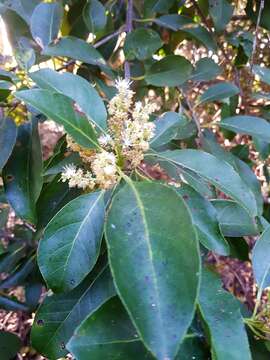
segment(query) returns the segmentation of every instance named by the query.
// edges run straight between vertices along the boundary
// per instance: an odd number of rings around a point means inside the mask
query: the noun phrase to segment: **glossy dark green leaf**
[[[25,246],[19,246],[19,247],[13,250],[14,251],[7,252],[1,255],[0,258],[0,273],[4,272],[7,273],[8,273],[14,269],[14,268],[21,259],[25,254]]]
[[[25,304],[19,301],[13,297],[1,296],[0,294],[0,309],[3,309],[9,311],[23,311],[28,312],[29,310],[28,306]]]
[[[11,83],[8,81],[4,80],[0,80],[0,101],[4,101],[9,95],[11,92],[12,83]]]
[[[59,73],[48,68],[45,68],[30,74],[30,76],[35,83],[40,87],[54,92],[58,92],[69,97],[77,103],[81,110],[89,119],[92,122],[99,128],[106,129],[106,123],[107,113],[104,104],[99,95],[92,85],[82,77],[67,72],[65,73]]]
[[[30,26],[32,35],[36,42],[43,48],[49,44],[55,39],[56,39],[60,28],[62,16],[62,8],[60,4],[56,2],[52,3],[45,3],[43,2],[36,6],[31,17],[31,24]]]
[[[14,271],[4,280],[0,282],[0,289],[6,289],[8,288],[17,286],[22,285],[27,276],[32,272],[35,267],[36,263],[35,256],[31,256],[28,260],[23,263],[19,268]]]
[[[95,360],[103,359],[132,360],[147,360],[154,359],[152,355],[147,351],[140,340],[137,332],[132,324],[130,319],[126,311],[117,296],[111,299],[93,314],[90,315],[77,329],[67,346],[68,350],[79,360],[86,360],[90,359]]]
[[[0,171],[6,163],[9,157],[10,156],[16,141],[17,132],[17,128],[15,124],[12,119],[8,118],[1,118],[0,121],[0,150],[1,148],[0,155]]]
[[[106,25],[107,20],[105,7],[103,5],[100,1],[96,0],[88,0],[88,1],[85,6],[83,12],[83,17],[88,29],[91,33],[95,34],[103,30]]]
[[[236,202],[229,200],[219,200],[215,200],[211,202],[215,207],[218,213],[218,219],[221,229],[222,233],[226,236],[232,237],[249,236],[253,236],[258,235],[259,232],[254,219],[240,206]]]
[[[255,278],[260,292],[264,289],[270,285],[270,260],[269,256],[270,252],[269,253],[270,243],[270,227],[268,227],[261,235],[259,239],[256,242],[254,247],[252,251],[252,267]]]
[[[56,359],[63,357],[67,354],[66,345],[69,340],[72,336],[76,328],[86,317],[90,315],[111,297],[115,295],[114,285],[110,273],[108,265],[93,280],[90,274],[79,286],[67,294],[56,294],[51,296],[47,296],[44,301],[40,306],[36,314],[31,334],[32,345],[43,355],[52,359]]]
[[[160,26],[168,28],[174,31],[181,31],[190,36],[194,39],[197,40],[205,46],[210,50],[216,50],[216,44],[211,34],[202,26],[195,22],[190,18],[186,16],[175,14],[166,14],[154,20],[156,24],[160,25]]]
[[[181,345],[175,360],[203,360],[210,359],[209,354],[205,345],[203,341],[200,337],[195,334],[187,334],[182,344]]]
[[[195,81],[193,82],[208,81],[214,79],[221,73],[221,69],[219,65],[210,58],[205,57],[207,58],[203,58],[196,62],[195,67],[190,77],[190,80]]]
[[[12,153],[8,161],[3,169],[3,177],[6,196],[10,204],[18,216],[32,223],[36,223],[36,213],[35,204],[41,190],[43,180],[42,177],[42,159],[40,143],[38,131],[37,122],[33,120],[20,126],[18,129],[18,134],[16,143]]]
[[[230,20],[233,14],[233,6],[226,0],[209,0],[209,12],[213,20],[216,31],[220,32],[223,31]]]
[[[243,319],[240,310],[240,304],[233,296],[222,288],[221,282],[217,275],[204,268],[202,274],[202,280],[199,301],[199,308],[202,316],[207,325],[210,335],[212,351],[214,359],[223,360],[236,360],[243,359],[252,360],[251,356],[246,332]]]
[[[237,86],[232,83],[226,82],[221,82],[210,86],[199,98],[197,105],[208,102],[219,101],[229,98],[239,93],[239,90]]]
[[[76,142],[86,148],[95,148],[98,146],[95,132],[90,122],[73,104],[72,100],[64,95],[46,90],[35,89],[31,90],[25,90],[14,93],[16,97],[37,109],[39,111],[58,123],[64,126],[67,133],[69,133]]]
[[[191,170],[215,186],[223,192],[231,197],[247,210],[251,216],[255,216],[257,213],[257,208],[255,198],[253,194],[240,177],[235,171],[232,166],[210,154],[207,153],[200,150],[188,149],[182,150],[167,151],[156,155],[157,157],[171,162],[181,167]]]
[[[18,336],[10,332],[0,331],[0,349],[1,359],[4,360],[9,360],[14,358],[19,351],[22,346],[22,342]]]
[[[192,71],[192,67],[191,63],[182,56],[174,55],[169,55],[153,64],[147,72],[145,78],[146,82],[151,85],[158,86],[179,86],[183,84],[187,80],[188,80]]]
[[[148,1],[144,3],[144,9],[147,14],[162,13],[166,13],[172,6],[174,2],[174,0],[148,0]]]
[[[229,255],[229,247],[227,242],[221,233],[219,227],[217,216],[217,212],[211,202],[203,197],[195,191],[190,187],[186,185],[182,185],[177,191],[182,197],[186,203],[190,210],[194,224],[196,225],[199,241],[208,249],[213,251],[221,255]]]
[[[165,113],[154,121],[155,127],[155,134],[153,138],[151,139],[150,143],[152,148],[156,148],[163,145],[168,143],[177,136],[177,135],[181,128],[182,128],[186,125],[186,121],[184,117],[180,116],[179,114],[175,112],[170,111]]]
[[[110,264],[117,290],[131,317],[143,341],[146,345],[158,359],[173,358],[176,354],[179,345],[193,317],[199,280],[200,262],[198,251],[198,245],[191,217],[182,199],[173,189],[161,184],[149,182],[134,182],[130,181],[114,197],[110,209],[106,225],[106,236],[109,254]]]
[[[26,0],[10,0],[6,6],[14,11],[21,17],[25,20],[25,22],[29,24],[31,19],[32,14],[36,6],[39,4],[40,0],[30,0],[32,1]]]
[[[37,228],[39,229],[43,228],[60,209],[70,201],[81,194],[80,190],[75,188],[69,188],[68,184],[60,181],[60,176],[56,176],[52,181],[44,186],[42,190],[39,198],[36,205],[37,209],[37,219],[38,217]]]
[[[1,207],[0,210],[0,229],[2,229],[6,227],[8,219],[8,216],[10,211],[9,207]],[[1,204],[1,200],[0,202]]]
[[[261,191],[261,186],[256,176],[250,167],[246,163],[230,152],[224,150],[224,149],[217,141],[215,136],[211,131],[205,130],[201,139],[203,149],[211,153],[215,156],[223,161],[225,161],[230,164],[253,193],[255,197],[256,202],[258,211],[258,214],[262,214],[263,208],[263,199]]]
[[[153,56],[153,55],[163,44],[158,33],[151,29],[139,28],[134,30],[128,34],[125,40],[124,49],[125,56],[127,60],[132,60],[137,59],[142,61]]]
[[[269,122],[262,118],[253,116],[238,115],[238,116],[229,117],[221,120],[220,125],[222,128],[241,134],[246,134],[257,137],[262,140],[270,142],[270,126]]]
[[[75,37],[70,36],[68,37],[63,37],[55,44],[48,45],[43,51],[43,55],[54,56],[63,56],[67,57],[84,62],[88,64],[99,66],[103,70],[109,69],[105,61],[99,52],[90,44],[80,39]]]
[[[44,235],[39,244],[38,255],[38,262],[40,270],[49,287],[55,292],[67,291],[72,289],[78,285],[92,269],[96,262],[100,248],[105,213],[104,198],[104,193],[100,191],[81,196],[73,200],[66,205],[54,216],[45,229]]]

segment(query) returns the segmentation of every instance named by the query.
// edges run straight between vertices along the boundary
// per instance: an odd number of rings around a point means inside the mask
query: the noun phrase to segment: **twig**
[[[126,23],[126,33],[128,33],[132,31],[132,27],[133,9],[133,0],[128,0],[127,8]],[[130,79],[130,65],[128,61],[125,61],[124,65],[125,77],[126,79]]]
[[[120,27],[120,28],[111,34],[108,35],[97,42],[93,45],[96,49],[97,48],[104,44],[115,37],[119,35],[123,31],[123,27]]]
[[[257,47],[258,35],[261,18],[263,9],[264,9],[264,0],[261,0],[256,24],[254,39],[253,45],[252,52],[250,59],[250,67],[251,73],[253,69],[256,52]]]

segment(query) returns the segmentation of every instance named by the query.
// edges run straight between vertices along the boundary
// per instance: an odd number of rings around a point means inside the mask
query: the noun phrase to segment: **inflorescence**
[[[133,101],[134,93],[130,88],[131,82],[124,79],[118,79],[115,84],[118,91],[116,95],[110,100],[108,107],[108,131],[100,136],[98,140],[99,144],[99,149],[95,150],[83,148],[79,145],[67,134],[67,144],[70,150],[74,151],[79,153],[83,163],[83,167],[77,167],[73,164],[65,166],[61,175],[61,180],[68,183],[70,187],[77,187],[87,191],[93,190],[97,188],[104,189],[110,189],[120,180],[120,171],[130,171],[136,168],[140,164],[144,157],[144,152],[149,149],[149,141],[154,135],[155,126],[153,122],[149,122],[149,117],[156,109],[156,104],[147,102],[145,104]]]

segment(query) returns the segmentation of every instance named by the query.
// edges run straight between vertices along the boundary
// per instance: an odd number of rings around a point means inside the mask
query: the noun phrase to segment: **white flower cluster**
[[[96,151],[82,148],[80,145],[76,144],[70,136],[67,136],[67,142],[70,149],[79,153],[81,158],[85,165],[86,169],[77,168],[73,165],[66,166],[63,170],[61,178],[62,181],[68,181],[70,187],[77,187],[86,190],[91,190],[96,187],[104,189],[110,189],[119,181],[119,177],[118,166],[124,171],[133,169],[137,167],[143,159],[143,153],[149,149],[149,141],[154,135],[155,125],[149,121],[149,117],[156,109],[155,104],[150,103],[142,104],[142,102],[136,102],[133,107],[133,99],[134,93],[130,88],[130,81],[123,79],[118,79],[115,84],[118,91],[116,95],[110,100],[108,107],[108,112],[110,116],[108,122],[109,134],[103,134],[98,139],[101,149]]]

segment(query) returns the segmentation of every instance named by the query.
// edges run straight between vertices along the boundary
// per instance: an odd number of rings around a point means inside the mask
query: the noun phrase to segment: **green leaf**
[[[158,86],[179,86],[189,79],[190,75],[192,71],[192,67],[191,63],[182,56],[174,55],[169,55],[153,64],[147,72],[145,78],[146,82],[151,85]]]
[[[260,238],[256,241],[255,245],[252,251],[252,267],[255,279],[259,288],[259,293],[264,289],[270,285],[270,260],[269,256],[270,252],[269,253],[270,243],[270,227],[267,227],[265,231],[261,234]]]
[[[155,127],[155,134],[153,138],[151,139],[150,143],[152,148],[156,148],[163,145],[168,143],[177,136],[177,135],[181,128],[185,126],[186,125],[186,121],[184,117],[183,117],[179,114],[175,112],[170,111],[165,113],[164,114],[154,121]]]
[[[49,118],[64,126],[66,131],[77,143],[86,148],[96,148],[98,147],[96,135],[94,130],[87,118],[74,106],[72,100],[62,94],[56,93],[47,90],[36,89],[32,90],[25,90],[16,92],[15,96],[19,99],[25,102],[44,114]]]
[[[255,198],[257,204],[258,214],[262,214],[263,208],[263,199],[261,191],[261,186],[256,176],[252,170],[245,162],[241,160],[236,156],[229,152],[224,150],[224,149],[217,141],[215,135],[211,131],[205,130],[201,139],[203,149],[211,153],[215,156],[223,161],[225,161],[230,164],[254,194]]]
[[[33,11],[40,1],[41,0],[30,0],[32,1],[26,0],[10,0],[7,5],[8,7],[9,8],[16,12],[17,14],[25,20],[25,22],[29,24]]]
[[[0,295],[0,309],[3,309],[7,311],[21,311],[28,312],[29,310],[28,306],[25,304],[19,301],[13,297],[14,298]]]
[[[90,315],[77,329],[75,333],[67,345],[68,350],[79,360],[86,360],[90,359],[95,360],[105,359],[130,360],[149,360],[154,358],[144,347],[134,327],[131,322],[129,317],[118,297],[113,297],[93,314]]]
[[[202,272],[202,280],[199,301],[199,308],[203,318],[207,325],[210,335],[212,351],[212,358],[220,360],[236,360],[243,359],[252,360],[251,356],[246,332],[243,319],[240,310],[240,304],[233,296],[233,295],[223,290],[220,280],[217,275],[204,268]]]
[[[197,104],[195,105],[199,105],[207,102],[220,101],[233,96],[239,93],[239,89],[234,84],[227,82],[220,82],[220,83],[212,85],[200,96]]]
[[[49,287],[55,292],[64,292],[72,289],[78,285],[92,269],[96,262],[100,248],[105,212],[104,199],[104,193],[102,191],[80,196],[67,204],[54,216],[45,229],[44,235],[39,244],[38,255],[38,262],[40,270]]]
[[[9,360],[14,358],[19,351],[23,344],[22,343],[18,336],[12,333],[3,331],[0,331],[0,349],[1,359],[4,360]]]
[[[8,159],[11,154],[16,141],[17,132],[17,128],[15,124],[12,119],[8,118],[1,118],[0,121],[0,150],[1,148],[0,157],[0,172],[6,163]]]
[[[90,83],[81,77],[68,72],[62,73],[57,72],[50,69],[42,69],[30,74],[30,76],[35,83],[41,88],[55,92],[59,92],[75,101],[79,106],[81,110],[89,119],[92,122],[99,128],[106,129],[106,122],[107,114],[106,109],[102,100],[98,93]]]
[[[229,247],[227,242],[223,236],[220,232],[219,226],[217,218],[217,212],[211,202],[203,197],[195,191],[190,187],[186,185],[182,185],[177,191],[182,197],[185,201],[190,210],[194,224],[196,225],[198,237],[200,242],[208,249],[215,252],[220,255],[229,255]]]
[[[56,359],[63,357],[67,354],[66,345],[77,327],[84,319],[95,311],[110,298],[115,295],[115,291],[108,265],[94,278],[91,274],[76,288],[67,294],[55,294],[51,296],[47,296],[37,311],[31,333],[31,340],[34,348],[47,357],[51,359]]]
[[[49,44],[55,39],[56,39],[60,28],[62,17],[62,6],[58,3],[40,3],[34,10],[31,18],[31,22],[30,26],[32,35],[36,42],[40,45],[42,49]]]
[[[216,31],[219,32],[223,31],[228,23],[230,21],[233,14],[233,6],[226,0],[209,0],[209,12],[211,17],[212,17]]]
[[[145,60],[153,56],[153,55],[163,44],[158,33],[152,29],[142,28],[138,28],[129,33],[128,34],[125,40],[124,47],[124,53],[127,60],[132,60],[137,59],[141,61]]]
[[[214,62],[215,61],[210,58],[205,57],[207,58],[203,58],[196,62],[195,67],[189,79],[195,82],[208,81],[216,78],[221,73],[221,69],[219,65]]]
[[[262,140],[270,142],[270,126],[269,122],[262,118],[253,116],[238,115],[238,116],[229,117],[221,120],[220,125],[222,128],[241,134],[245,134],[257,137]]]
[[[181,198],[173,189],[161,184],[145,182],[133,182],[128,179],[128,184],[121,189],[114,197],[110,208],[106,225],[106,237],[109,254],[110,264],[117,290],[133,321],[144,343],[158,359],[173,358],[176,354],[179,345],[193,317],[199,281],[200,261],[198,250],[198,245],[190,214]]]
[[[34,270],[36,264],[35,257],[36,256],[31,256],[27,261],[23,263],[20,267],[11,273],[7,278],[0,282],[0,289],[6,289],[8,288],[17,286],[22,285],[27,276]]]
[[[153,154],[157,157],[171,162],[179,166],[197,173],[200,176],[215,186],[220,190],[231,197],[247,210],[251,216],[257,216],[257,208],[255,198],[253,194],[240,177],[235,171],[232,166],[210,154],[207,153],[200,150],[187,149],[185,150],[180,150],[168,151],[158,154]]]
[[[9,95],[11,92],[11,88],[13,84],[11,82],[4,80],[0,80],[0,100],[1,102],[5,100]]]
[[[63,37],[55,44],[48,45],[43,51],[43,55],[54,56],[58,56],[67,57],[84,62],[88,64],[99,66],[103,70],[109,70],[108,66],[107,66],[106,62],[101,55],[92,45],[81,39],[70,36],[68,37]]]
[[[17,141],[10,157],[3,170],[3,177],[6,196],[10,204],[19,217],[34,224],[36,221],[36,213],[35,204],[40,193],[43,181],[42,176],[42,158],[38,131],[37,122],[33,120],[20,126],[18,129]]]
[[[61,208],[69,202],[81,194],[80,190],[76,188],[69,188],[68,184],[61,181],[59,176],[56,176],[51,182],[46,184],[43,188],[40,195],[36,205],[37,211],[37,220],[38,218],[37,227],[38,229],[42,229]]]
[[[17,264],[25,254],[25,246],[21,246],[10,252],[6,252],[0,256],[0,273],[5,272],[5,273],[9,273],[11,271],[15,268]]]
[[[218,214],[218,219],[222,232],[224,236],[232,237],[251,236],[256,236],[259,232],[257,228],[255,220],[240,206],[236,202],[229,200],[223,200],[213,200],[212,203],[216,209]]]
[[[88,29],[90,33],[96,34],[104,29],[106,25],[107,21],[107,19],[105,9],[101,2],[97,0],[89,0],[86,4],[83,11],[83,17],[84,21],[87,26]]]
[[[167,14],[155,19],[154,22],[160,26],[168,28],[174,31],[180,31],[187,35],[191,36],[193,39],[197,40],[201,43],[207,48],[214,51],[216,50],[217,46],[211,34],[205,28],[194,22],[191,18],[184,16],[176,14]]]

